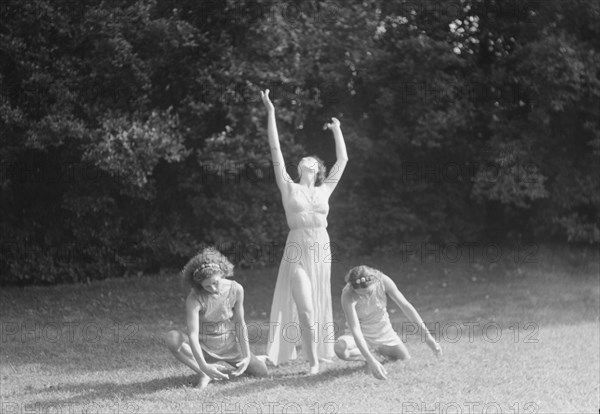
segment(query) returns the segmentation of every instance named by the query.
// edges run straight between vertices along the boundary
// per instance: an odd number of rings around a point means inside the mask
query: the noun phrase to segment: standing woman
[[[332,131],[335,140],[337,160],[327,178],[325,164],[316,156],[303,157],[298,166],[299,182],[295,183],[287,173],[278,137],[274,108],[267,89],[260,94],[268,113],[268,135],[277,186],[280,191],[288,225],[290,229],[279,270],[271,309],[269,338],[267,349],[268,358],[276,365],[296,357],[296,338],[301,335],[302,347],[310,365],[309,374],[319,373],[319,358],[328,359],[334,357],[334,328],[332,314],[330,275],[331,267],[331,248],[327,231],[328,200],[337,185],[348,160],[346,149],[339,122],[335,117],[326,127]]]

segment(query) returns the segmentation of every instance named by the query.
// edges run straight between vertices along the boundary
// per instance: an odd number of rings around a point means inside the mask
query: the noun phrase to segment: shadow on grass
[[[145,395],[168,389],[179,389],[196,383],[195,375],[181,375],[179,376],[153,379],[148,381],[123,384],[119,384],[115,382],[93,383],[84,382],[75,384],[62,384],[52,391],[57,391],[75,394],[77,395],[66,398],[51,398],[35,403],[45,407],[55,407],[85,405],[93,404],[94,401],[111,400],[113,401],[130,398],[134,400],[138,399]]]
[[[360,371],[364,371],[364,366],[362,363],[358,365],[346,366],[342,368],[337,367],[323,371],[317,375],[311,376],[301,373],[288,373],[277,370],[268,377],[262,378],[249,377],[253,379],[252,383],[247,381],[242,382],[240,378],[217,385],[223,387],[223,389],[213,390],[212,397],[217,397],[230,398],[231,395],[242,396],[250,394],[263,392],[271,388],[278,387],[302,387],[309,386],[313,387],[323,382],[328,382],[339,377],[344,377]]]
[[[112,400],[138,400],[147,395],[166,390],[177,390],[194,387],[197,382],[197,376],[192,374],[153,379],[148,381],[125,384],[110,382],[91,384],[86,382],[75,384],[62,384],[51,391],[58,391],[76,395],[65,398],[50,398],[36,402],[42,407],[60,407],[64,406],[93,405],[95,401]],[[314,386],[322,382],[326,382],[338,377],[348,376],[364,369],[362,364],[326,370],[317,375],[309,376],[303,373],[293,372],[287,372],[276,369],[269,377],[261,378],[246,376],[234,378],[228,381],[221,381],[210,383],[210,399],[222,397],[224,400],[232,395],[242,396],[264,391],[276,387],[297,387]]]

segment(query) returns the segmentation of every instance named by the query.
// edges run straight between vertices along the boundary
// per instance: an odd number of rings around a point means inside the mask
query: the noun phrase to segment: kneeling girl
[[[334,349],[339,358],[345,360],[366,360],[370,371],[377,379],[387,379],[387,372],[383,366],[372,353],[369,347],[374,349],[387,358],[394,360],[403,360],[411,358],[408,351],[402,341],[392,327],[387,310],[387,295],[391,298],[400,308],[407,317],[425,332],[425,340],[428,345],[437,356],[441,356],[442,351],[440,346],[431,335],[417,311],[401,293],[392,279],[378,270],[365,266],[359,266],[350,270],[344,279],[347,283],[342,292],[341,301],[347,324],[347,330],[345,334],[339,337]]]

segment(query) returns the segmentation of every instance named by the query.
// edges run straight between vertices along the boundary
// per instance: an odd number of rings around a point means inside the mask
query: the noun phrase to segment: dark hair
[[[347,273],[345,277],[345,281],[351,284],[354,289],[365,288],[372,284],[377,280],[375,275],[381,272],[375,269],[365,265],[361,265],[353,268]]]
[[[204,280],[217,274],[220,274],[224,277],[232,277],[234,265],[228,259],[215,248],[211,247],[207,247],[195,256],[190,259],[184,267],[181,273],[182,278],[185,284],[197,290],[203,290],[201,283]]]

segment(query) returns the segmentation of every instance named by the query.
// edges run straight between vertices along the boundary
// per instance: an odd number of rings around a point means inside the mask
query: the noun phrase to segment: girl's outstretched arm
[[[186,316],[189,336],[190,348],[199,367],[204,373],[214,379],[228,379],[228,375],[218,371],[225,368],[216,364],[208,364],[205,359],[199,341],[199,318],[200,304],[192,296],[188,296],[186,303]]]
[[[333,133],[335,142],[336,152],[336,162],[331,169],[329,174],[324,181],[323,186],[328,189],[330,195],[334,191],[345,169],[348,159],[348,157],[345,143],[341,129],[340,121],[336,118],[332,118],[332,122],[325,125],[325,129],[330,129]]]
[[[370,351],[362,333],[355,307],[356,303],[350,296],[344,293],[341,300],[344,313],[350,330],[361,353],[365,358],[371,372],[377,379],[386,380],[387,378],[387,372],[383,366],[373,355]]]
[[[244,292],[243,288],[240,284],[236,296],[236,302],[233,309],[235,326],[239,344],[240,346],[243,359],[237,365],[237,369],[230,373],[234,376],[238,376],[245,372],[250,362],[251,356],[248,338],[248,334],[243,305],[244,297]]]
[[[433,337],[417,311],[399,290],[393,280],[386,275],[383,275],[383,280],[385,291],[400,308],[409,320],[416,324],[421,329],[425,332],[425,339],[427,344],[438,357],[442,355],[442,350],[440,345]]]
[[[275,116],[275,108],[269,97],[269,88],[260,92],[262,100],[268,114],[268,138],[277,186],[283,194],[287,192],[290,184],[292,181],[287,172],[283,156],[281,151]]]

